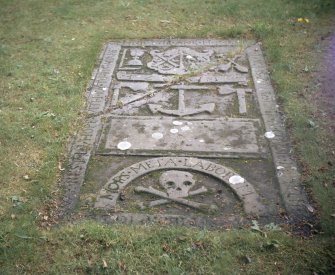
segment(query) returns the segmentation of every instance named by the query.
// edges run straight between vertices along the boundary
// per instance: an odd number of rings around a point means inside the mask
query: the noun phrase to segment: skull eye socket
[[[188,181],[184,181],[183,183],[185,186],[189,186],[192,185],[192,182]]]
[[[169,187],[167,188],[171,188],[175,186],[175,183],[173,181],[169,181],[167,183],[166,181],[166,185]]]

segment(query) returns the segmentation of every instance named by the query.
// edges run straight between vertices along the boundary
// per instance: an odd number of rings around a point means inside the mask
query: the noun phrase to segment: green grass
[[[24,251],[23,257],[17,258],[15,262],[16,270],[20,273],[26,272],[33,274],[38,273],[65,274],[185,274],[285,274],[326,274],[332,272],[334,256],[334,247],[324,239],[301,240],[277,231],[263,231],[266,235],[248,230],[216,232],[183,228],[161,227],[143,227],[139,230],[132,226],[113,226],[113,228],[95,223],[86,222],[82,224],[64,226],[60,229],[30,237],[22,234],[16,234],[7,239],[7,246],[14,245],[12,252],[22,253]],[[33,254],[28,252],[37,246],[42,246]]]
[[[321,37],[331,29],[329,23],[334,10],[334,1],[247,0],[207,1],[185,0],[181,1],[117,0],[46,1],[36,0],[0,0],[0,216],[0,273],[6,274],[43,273],[60,274],[73,273],[170,273],[267,274],[331,274],[334,270],[334,247],[335,219],[331,216],[335,211],[334,166],[326,164],[333,159],[334,142],[324,126],[325,122],[312,117],[317,105],[309,99],[316,90],[312,85],[311,73],[303,69],[316,67],[315,50]],[[249,230],[210,232],[193,229],[148,227],[104,226],[94,223],[86,223],[73,226],[65,225],[47,226],[53,219],[53,212],[59,198],[60,191],[57,182],[59,175],[58,164],[64,161],[65,147],[71,134],[80,127],[84,105],[84,92],[103,44],[112,39],[135,39],[185,37],[255,39],[261,41],[276,92],[302,168],[304,182],[315,201],[323,234],[311,239],[304,240],[283,232],[269,232],[267,238]],[[310,23],[297,23],[299,17],[308,18]],[[308,119],[315,121],[317,128],[308,126]],[[271,245],[272,240],[278,241],[280,246]],[[251,263],[247,264],[247,257],[251,257]]]

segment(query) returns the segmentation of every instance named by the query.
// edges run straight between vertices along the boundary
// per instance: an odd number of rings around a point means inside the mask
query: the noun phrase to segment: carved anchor
[[[219,94],[222,95],[227,95],[231,94],[236,93],[237,95],[239,106],[239,112],[241,115],[246,114],[247,111],[246,106],[245,93],[251,93],[252,91],[251,89],[237,88],[231,88],[230,86],[226,85],[219,87]]]
[[[152,207],[164,204],[171,202],[175,202],[197,209],[207,211],[212,211],[218,208],[214,205],[209,205],[192,201],[185,199],[187,197],[208,192],[207,188],[203,186],[197,190],[191,191],[189,190],[195,185],[195,181],[191,173],[176,170],[172,170],[163,173],[160,178],[159,182],[162,187],[166,189],[166,193],[165,193],[150,186],[149,188],[142,187],[140,186],[135,188],[135,192],[142,192],[151,194],[159,196],[164,199],[155,200],[149,203],[148,207]]]
[[[199,90],[208,89],[207,87],[195,86],[186,86],[182,85],[176,85],[171,87],[171,89],[177,89],[179,97],[178,98],[178,108],[177,110],[173,110],[163,109],[162,106],[155,104],[148,104],[150,110],[154,113],[160,112],[160,113],[177,116],[181,117],[206,112],[211,113],[214,111],[215,107],[215,103],[211,103],[203,104],[198,108],[186,108],[185,105],[185,98],[184,94],[185,90],[194,90],[198,89]]]

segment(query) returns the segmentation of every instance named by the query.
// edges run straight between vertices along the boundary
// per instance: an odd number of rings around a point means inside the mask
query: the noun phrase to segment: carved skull
[[[163,172],[159,180],[160,185],[164,188],[166,189],[167,194],[171,197],[180,198],[187,197],[190,190],[195,184],[195,181],[191,173],[182,171],[174,170]]]

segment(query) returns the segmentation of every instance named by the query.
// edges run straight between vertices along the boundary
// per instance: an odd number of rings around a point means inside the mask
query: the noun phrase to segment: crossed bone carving
[[[176,202],[196,209],[208,211],[217,209],[215,205],[209,205],[192,201],[185,199],[187,197],[208,192],[207,188],[203,186],[200,188],[190,192],[190,190],[195,184],[192,174],[182,171],[175,170],[171,170],[163,173],[159,180],[160,185],[166,190],[166,193],[156,189],[150,186],[147,188],[140,186],[135,188],[135,192],[142,192],[151,194],[156,195],[162,198],[151,202],[148,205],[148,207],[152,207],[172,202]]]

